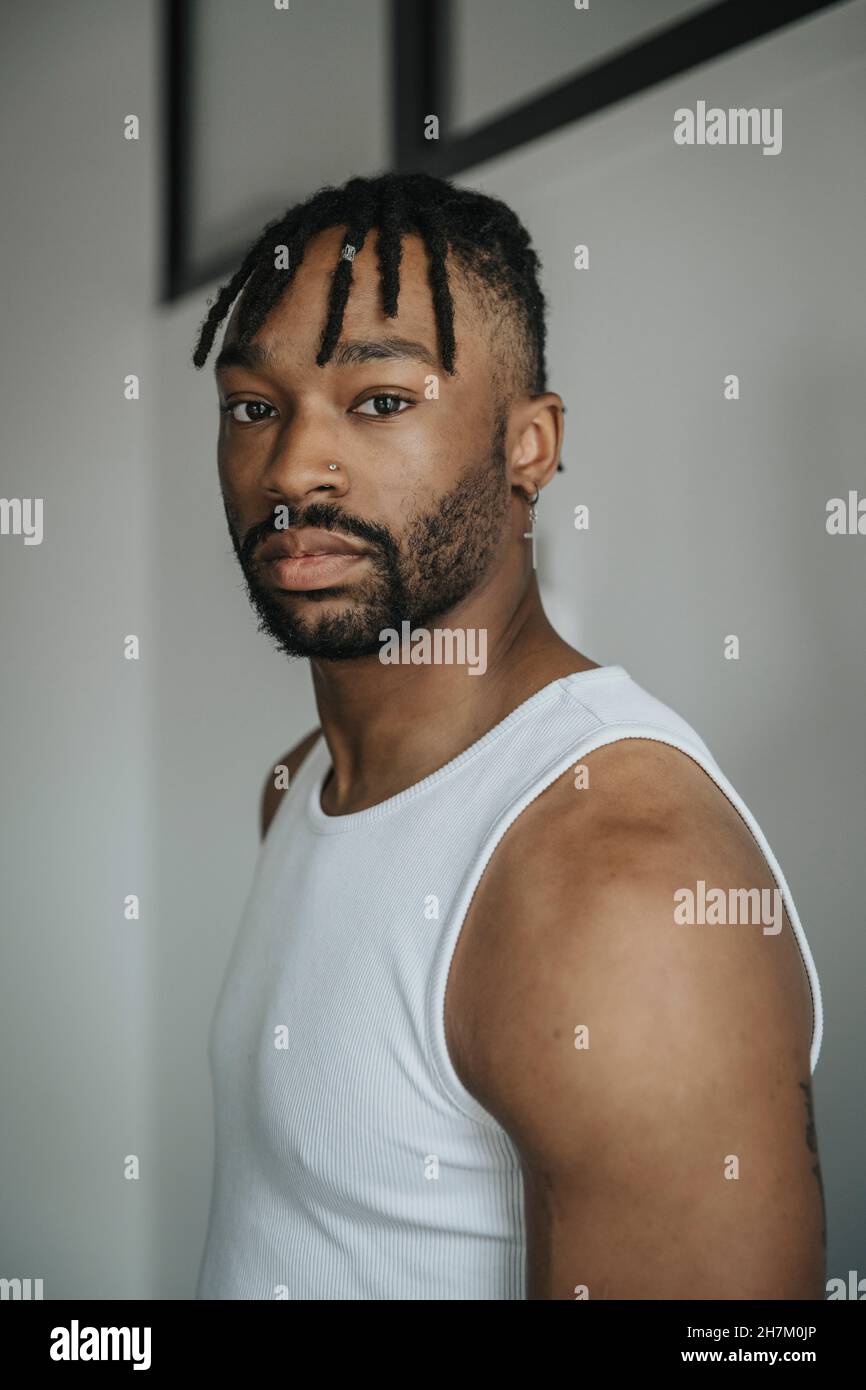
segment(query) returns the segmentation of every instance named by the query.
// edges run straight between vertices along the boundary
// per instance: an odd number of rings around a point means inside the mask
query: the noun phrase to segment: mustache
[[[397,542],[386,527],[352,516],[333,504],[313,503],[302,510],[284,503],[271,514],[248,529],[240,545],[235,541],[240,563],[245,569],[252,564],[255,550],[271,535],[307,527],[325,530],[359,538],[374,547],[379,547],[392,561],[400,554]],[[281,512],[282,525],[276,526],[276,510]]]

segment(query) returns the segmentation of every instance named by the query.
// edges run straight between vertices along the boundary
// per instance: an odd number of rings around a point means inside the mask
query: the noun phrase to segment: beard
[[[454,488],[439,499],[436,508],[414,515],[401,541],[386,527],[353,516],[336,503],[312,503],[302,510],[285,504],[286,528],[315,527],[361,538],[369,547],[370,575],[352,585],[281,594],[263,583],[253,552],[276,529],[273,516],[251,527],[241,543],[237,514],[224,493],[223,500],[231,539],[243,573],[248,597],[259,618],[258,630],[269,636],[279,650],[290,657],[348,660],[379,654],[382,643],[380,632],[386,628],[398,630],[407,619],[413,630],[450,611],[483,580],[500,544],[509,501],[506,479],[506,415],[499,413],[488,453],[465,473]],[[343,606],[316,614],[298,612],[301,605],[314,605],[344,598]]]

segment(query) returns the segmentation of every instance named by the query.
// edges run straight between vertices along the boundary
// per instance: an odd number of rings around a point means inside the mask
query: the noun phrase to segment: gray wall
[[[155,1087],[156,1039],[174,1026],[157,1006],[152,986],[160,950],[153,891],[158,871],[155,720],[160,620],[156,610],[159,537],[151,421],[160,408],[151,383],[160,327],[155,312],[156,155],[152,137],[135,144],[122,139],[123,118],[134,111],[153,129],[156,7],[77,2],[3,8],[0,102],[3,190],[3,329],[0,425],[0,496],[44,498],[44,540],[27,547],[19,536],[0,536],[0,602],[2,614],[2,968],[0,972],[0,1275],[44,1279],[45,1297],[133,1297],[155,1293],[163,1227],[176,1219],[170,1175],[159,1171],[160,1100]],[[142,921],[125,921],[122,900],[135,891],[142,895]],[[141,1156],[142,1180],[126,1181],[122,1167],[127,1153]],[[124,401],[123,376],[141,375],[142,400]],[[123,638],[140,635],[142,661],[123,660]]]
[[[792,27],[568,131],[473,172],[475,184],[510,201],[532,229],[545,267],[551,308],[550,385],[566,399],[565,474],[557,474],[539,502],[540,566],[550,613],[563,635],[598,661],[617,662],[694,724],[757,817],[788,879],[815,958],[824,996],[825,1034],[813,1083],[829,1222],[828,1274],[866,1273],[863,1094],[866,831],[866,536],[829,536],[825,528],[827,499],[866,492],[863,441],[866,434],[866,278],[862,269],[866,200],[866,5],[856,2]],[[752,147],[681,147],[673,144],[673,111],[702,101],[722,107],[782,107],[783,148],[775,157]],[[731,371],[740,375],[741,400],[723,400],[722,379]],[[573,512],[579,502],[590,507],[590,531],[574,531]],[[740,635],[740,661],[723,659],[723,638]],[[590,270],[573,270],[573,247],[590,247]]]
[[[205,1034],[256,856],[258,791],[268,765],[316,722],[306,665],[283,660],[255,630],[226,532],[215,471],[216,398],[210,370],[197,374],[188,361],[209,288],[168,310],[155,307],[158,254],[158,5],[81,0],[6,11],[0,104],[6,215],[1,494],[46,498],[43,545],[0,536],[3,637],[3,951],[0,1066],[0,1275],[44,1277],[46,1297],[190,1298],[204,1238],[213,1154]],[[861,1090],[864,863],[864,538],[826,536],[825,501],[863,483],[863,275],[866,2],[857,0],[463,178],[513,202],[538,240],[551,307],[551,385],[567,399],[566,468],[542,495],[540,565],[548,607],[564,634],[597,661],[618,662],[695,724],[758,817],[794,890],[822,981],[827,1021],[815,1089],[830,1225],[829,1274],[866,1269]],[[673,109],[696,102],[784,107],[784,150],[773,159],[752,148],[677,149],[672,142]],[[143,116],[143,140],[123,142],[120,122],[130,110]],[[141,374],[142,401],[123,401],[122,376]],[[722,401],[722,377],[739,372],[742,400]],[[741,661],[722,661],[722,637],[741,635]],[[142,660],[123,661],[122,637],[140,634]],[[141,894],[142,920],[124,921],[123,896]],[[591,270],[572,269],[574,243],[590,244]],[[590,532],[573,531],[575,503],[591,506]],[[140,1180],[123,1179],[125,1155],[141,1157]]]

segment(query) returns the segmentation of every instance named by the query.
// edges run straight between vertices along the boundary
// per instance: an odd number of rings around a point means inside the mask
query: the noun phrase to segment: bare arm
[[[699,880],[722,889],[776,886],[763,856],[740,820],[733,821],[710,790],[681,811],[641,820],[626,812],[600,818],[570,810],[567,793],[545,824],[502,880],[509,925],[486,960],[485,1009],[473,1021],[472,1047],[466,1052],[467,1084],[507,1129],[520,1153],[525,1177],[529,1299],[824,1299],[823,1204],[809,1072],[811,1012],[804,994],[802,962],[788,922],[777,935],[764,934],[760,924],[675,924],[674,892]]]

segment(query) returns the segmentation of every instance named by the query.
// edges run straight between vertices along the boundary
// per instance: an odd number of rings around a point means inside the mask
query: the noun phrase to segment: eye
[[[221,414],[230,416],[236,423],[247,424],[253,424],[269,417],[265,415],[259,415],[251,419],[248,415],[246,418],[236,416],[234,412],[238,410],[245,410],[249,407],[255,407],[263,411],[273,411],[274,408],[263,402],[251,399],[233,402],[220,407]]]
[[[411,399],[392,393],[379,393],[369,398],[357,408],[358,413],[362,413],[373,418],[383,418],[406,412],[399,408],[401,404],[410,407],[415,403]],[[371,405],[376,408],[371,411],[364,411],[361,406]],[[379,405],[386,406],[383,410],[378,409]]]

